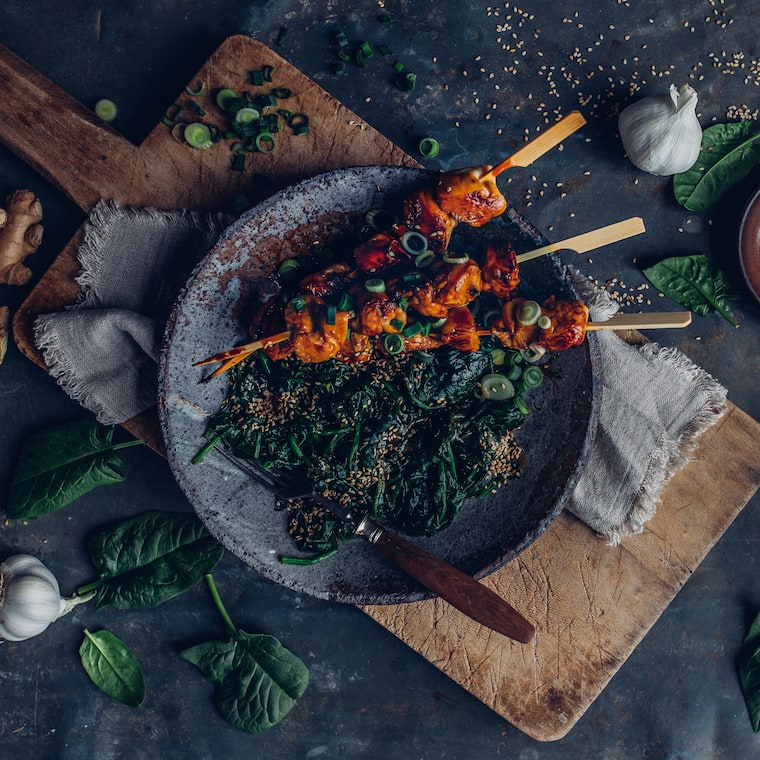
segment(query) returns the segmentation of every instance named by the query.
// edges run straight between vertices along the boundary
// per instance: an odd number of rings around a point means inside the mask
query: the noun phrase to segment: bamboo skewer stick
[[[691,324],[693,314],[689,311],[680,311],[676,312],[661,312],[626,314],[616,314],[607,320],[600,322],[588,322],[585,330],[610,330],[682,328]]]
[[[483,178],[496,177],[505,170],[516,166],[527,167],[537,159],[556,146],[569,136],[586,124],[586,120],[579,111],[573,111],[561,120],[540,134],[513,154],[501,162],[485,174]]]
[[[644,221],[639,217],[633,217],[592,231],[591,231],[560,241],[552,243],[534,250],[517,255],[517,262],[522,263],[558,250],[569,249],[579,253],[583,253],[645,232]]]

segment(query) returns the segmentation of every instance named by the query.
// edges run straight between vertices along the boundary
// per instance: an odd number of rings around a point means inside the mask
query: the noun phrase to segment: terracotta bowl
[[[750,200],[745,209],[740,227],[739,238],[739,255],[743,276],[750,290],[757,300],[760,301],[760,188]]]

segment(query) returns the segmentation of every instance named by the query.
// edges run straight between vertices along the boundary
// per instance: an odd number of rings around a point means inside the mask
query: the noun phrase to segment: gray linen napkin
[[[82,267],[80,300],[66,312],[38,316],[35,325],[35,339],[49,369],[63,389],[106,424],[119,424],[156,403],[157,363],[163,326],[175,296],[199,258],[210,248],[229,219],[221,215],[201,216],[186,212],[161,212],[151,209],[126,209],[113,202],[100,202],[88,219],[84,241],[78,253]],[[601,352],[601,401],[599,427],[591,455],[569,504],[569,510],[614,545],[625,536],[639,532],[655,512],[663,487],[675,471],[686,463],[700,433],[716,422],[725,410],[726,389],[677,350],[649,343],[639,347],[627,344],[612,333],[599,333]],[[574,272],[577,285],[595,320],[607,318],[618,308],[607,295],[579,273]]]

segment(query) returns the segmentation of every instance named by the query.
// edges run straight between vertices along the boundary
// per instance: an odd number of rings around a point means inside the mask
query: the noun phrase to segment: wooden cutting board
[[[642,533],[611,549],[573,516],[562,514],[532,547],[484,581],[529,616],[538,629],[534,643],[523,646],[484,629],[437,599],[412,604],[362,608],[365,612],[503,717],[537,740],[554,740],[565,735],[594,700],[760,485],[760,424],[731,404],[722,421],[702,436],[693,461],[669,483],[657,514]],[[164,124],[159,124],[138,148],[104,125],[87,109],[0,45],[0,140],[87,212],[102,198],[166,209],[216,210],[227,205],[235,193],[257,194],[253,174],[232,171],[229,149],[221,145],[201,152],[175,142]],[[310,115],[311,134],[288,140],[287,146],[271,156],[258,156],[254,171],[282,186],[336,167],[378,164],[419,164],[267,47],[247,37],[237,35],[224,42],[188,85],[194,90],[203,82],[209,94],[223,86],[239,90],[249,87],[248,71],[274,66],[273,85],[294,91],[287,108]],[[14,335],[18,348],[37,365],[45,365],[31,338],[34,317],[72,304],[78,292],[76,250],[84,233],[80,228],[14,315]],[[124,426],[159,451],[163,450],[156,413],[152,409]]]

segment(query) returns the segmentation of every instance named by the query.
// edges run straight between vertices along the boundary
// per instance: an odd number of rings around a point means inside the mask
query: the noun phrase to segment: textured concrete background
[[[640,266],[666,256],[704,252],[727,272],[742,295],[734,307],[738,331],[716,315],[697,318],[688,329],[649,334],[654,340],[678,346],[724,384],[733,402],[760,419],[758,338],[760,311],[739,278],[735,241],[742,208],[760,182],[757,170],[710,212],[692,214],[674,202],[670,180],[640,173],[626,159],[616,133],[616,114],[630,100],[688,81],[699,91],[701,125],[758,117],[760,72],[755,16],[749,5],[711,0],[680,0],[669,3],[582,0],[569,8],[544,1],[497,5],[480,2],[245,2],[37,1],[6,0],[0,7],[0,41],[84,104],[109,96],[120,105],[119,131],[139,144],[175,95],[226,36],[248,33],[276,50],[398,145],[413,154],[420,135],[436,136],[442,153],[427,166],[444,169],[499,160],[560,115],[579,107],[590,120],[582,135],[526,170],[513,170],[502,187],[519,210],[555,241],[635,214],[645,218],[648,234],[580,258],[577,263],[616,292],[629,310],[676,308],[648,288]],[[188,644],[224,634],[203,586],[154,610],[123,613],[82,608],[24,645],[0,645],[0,759],[20,758],[422,758],[431,760],[505,758],[750,758],[760,754],[760,740],[751,731],[733,662],[749,621],[760,608],[757,558],[759,499],[755,496],[623,667],[566,739],[545,745],[524,736],[357,610],[305,598],[261,579],[228,554],[215,573],[225,601],[241,628],[275,635],[309,664],[312,681],[305,696],[280,725],[256,737],[243,734],[222,721],[212,703],[212,687],[177,652]],[[165,462],[147,450],[129,449],[123,453],[125,483],[87,495],[70,508],[27,525],[16,522],[0,527],[0,557],[20,550],[39,555],[55,570],[66,594],[93,577],[84,547],[85,534],[108,520],[152,508],[189,509]],[[6,491],[20,441],[29,433],[80,413],[46,375],[11,348],[0,370],[0,486]],[[77,659],[82,627],[108,628],[128,642],[148,674],[148,699],[138,711],[108,700],[89,682]],[[27,186],[43,199],[46,240],[28,263],[38,277],[84,220],[81,211],[5,149],[0,147],[0,195]],[[332,32],[340,28],[354,41],[384,42],[419,79],[411,95],[393,88],[390,61],[374,58],[365,69],[348,63],[345,76],[336,77]],[[32,286],[0,288],[0,299],[15,309]],[[377,22],[382,5],[393,18],[391,26]],[[290,31],[282,46],[274,44],[283,25]]]

